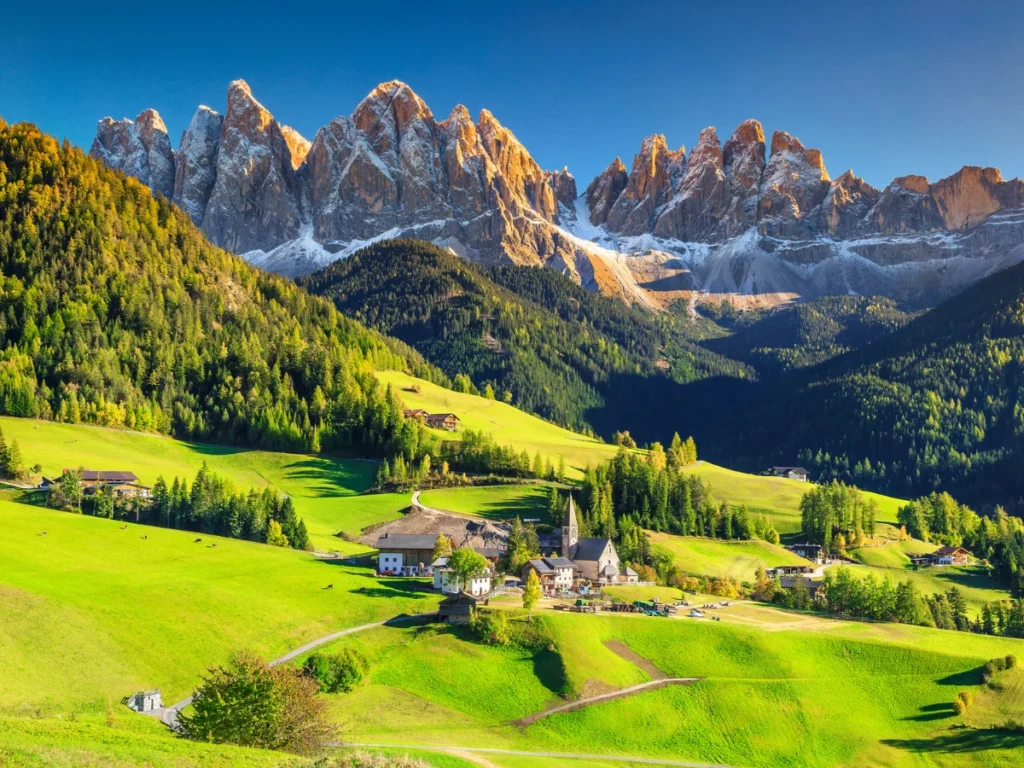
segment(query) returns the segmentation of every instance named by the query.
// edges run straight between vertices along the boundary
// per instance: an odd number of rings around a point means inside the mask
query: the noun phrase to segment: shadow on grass
[[[522,486],[522,493],[514,498],[484,503],[477,510],[475,514],[483,518],[496,521],[507,520],[517,517],[521,519],[539,519],[542,523],[550,522],[547,507],[547,497],[544,491],[538,491],[534,486]]]
[[[977,668],[956,673],[940,679],[936,681],[939,685],[960,687],[978,685],[982,683],[982,666],[977,667]]]
[[[371,486],[376,468],[374,464],[367,462],[343,461],[319,457],[304,457],[284,467],[285,480],[291,482],[302,482],[306,487],[310,495],[320,498],[342,496],[349,496],[360,493]]]
[[[955,714],[952,703],[938,703],[921,707],[920,710],[922,714],[905,718],[904,720],[919,722],[926,722],[944,719],[951,717]]]
[[[543,649],[533,656],[533,670],[536,677],[548,690],[559,696],[563,696],[570,691],[563,660],[560,654],[554,650]]]
[[[1018,733],[1002,730],[981,730],[961,728],[930,738],[902,739],[883,739],[881,743],[911,752],[924,753],[963,753],[1018,749],[1024,748],[1024,733]]]

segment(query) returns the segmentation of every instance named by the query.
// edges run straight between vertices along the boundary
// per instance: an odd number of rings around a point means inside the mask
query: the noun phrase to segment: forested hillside
[[[948,491],[958,499],[986,509],[998,503],[1018,513],[1024,511],[1024,473],[1020,473],[1024,445],[1024,266],[1015,266],[985,280],[877,342],[805,371],[796,372],[759,386],[718,394],[744,404],[730,419],[703,423],[697,437],[713,456],[727,455],[749,467],[789,461],[807,464],[817,478],[834,477],[907,498],[938,489]]]
[[[341,316],[328,302],[310,296],[289,281],[253,268],[240,259],[210,245],[184,212],[133,179],[114,173],[67,143],[62,146],[29,124],[9,125],[0,120],[0,408],[7,414],[167,433],[186,438],[289,450],[308,450],[355,445],[392,453],[402,427],[398,401],[388,397],[371,373],[376,367],[409,369],[424,377],[442,378],[412,350]]]
[[[731,334],[705,340],[702,345],[725,356],[748,363],[764,375],[771,375],[786,370],[817,364],[854,349],[858,349],[906,325],[915,316],[900,308],[895,301],[883,297],[829,296],[766,313],[751,311],[742,313],[716,312],[711,319],[732,330]]]
[[[311,292],[330,298],[342,312],[410,344],[451,377],[467,373],[473,386],[565,426],[579,429],[592,428],[609,435],[615,429],[642,430],[655,415],[636,403],[670,402],[681,393],[678,384],[715,376],[751,377],[751,369],[689,342],[675,326],[687,320],[668,315],[657,317],[588,292],[555,271],[508,265],[485,269],[422,241],[394,240],[371,246],[299,282]]]

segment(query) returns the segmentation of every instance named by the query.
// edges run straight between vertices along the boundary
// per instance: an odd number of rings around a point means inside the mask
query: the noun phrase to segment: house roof
[[[386,533],[378,538],[376,548],[382,550],[433,550],[438,536],[431,534],[394,534]]]
[[[625,569],[625,574],[628,576],[638,576],[637,572],[630,567],[628,565]]]
[[[807,469],[802,467],[796,466],[794,467],[773,467],[771,471],[778,473],[783,473],[796,472],[805,474],[809,474]]]
[[[456,414],[452,413],[438,413],[434,414],[428,414],[426,419],[433,420],[446,420],[449,416],[456,420],[459,420],[459,418]]]
[[[554,569],[543,559],[533,559],[526,563],[540,574],[545,574],[552,573]]]
[[[87,481],[97,481],[120,482],[135,483],[138,479],[134,472],[126,471],[85,470],[82,470],[82,480]],[[72,470],[65,469],[64,472],[66,474]]]
[[[967,550],[962,547],[942,546],[933,553],[934,556],[942,556],[962,553],[965,554],[970,554]]]
[[[574,566],[573,562],[569,559],[565,557],[555,557],[551,558],[544,558],[545,562],[549,564],[553,568],[573,568]]]
[[[449,558],[447,557],[440,557],[430,564],[432,568],[442,568],[447,566]]]
[[[613,564],[609,563],[601,569],[601,575],[611,576],[618,575],[619,571],[617,567]]]
[[[823,549],[823,545],[810,543],[801,544],[787,545],[785,548],[792,551],[792,550],[803,549],[801,550],[816,549]]]
[[[603,553],[610,542],[608,538],[582,538],[578,540],[574,561],[597,561]]]
[[[486,558],[491,560],[499,558],[501,555],[501,550],[496,547],[474,547],[474,551]]]

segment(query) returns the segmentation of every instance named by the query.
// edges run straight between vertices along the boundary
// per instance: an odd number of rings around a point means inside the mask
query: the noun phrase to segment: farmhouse
[[[463,592],[450,595],[439,604],[438,613],[439,621],[444,623],[461,624],[469,623],[472,614],[479,604],[487,605],[488,601]]]
[[[783,576],[780,580],[780,585],[785,589],[791,590],[801,583],[806,587],[812,600],[817,599],[819,590],[822,585],[823,581],[816,581],[804,575],[794,575],[792,576]]]
[[[789,478],[803,482],[807,482],[809,478],[809,473],[804,467],[773,467],[764,473],[766,475]]]
[[[457,578],[452,569],[448,567],[448,557],[440,557],[430,564],[433,576],[433,588],[441,593],[450,595],[462,592],[477,597],[487,594],[493,589],[493,570],[489,569],[464,584]]]
[[[427,414],[425,418],[426,425],[431,428],[454,432],[456,431],[460,420],[454,413],[440,413],[438,414]]]
[[[572,562],[580,577],[595,584],[606,585],[638,583],[638,574],[629,567],[623,569],[613,542],[607,538],[578,538],[579,531],[574,502],[571,495],[562,528],[562,556]]]
[[[572,561],[564,557],[552,557],[530,560],[524,565],[522,571],[522,579],[525,583],[531,571],[536,572],[543,592],[549,594],[563,590],[571,589],[574,583],[576,568]]]
[[[414,419],[425,420],[428,415],[427,411],[423,409],[406,409],[403,413],[404,417],[408,419]]]
[[[915,565],[920,566],[924,566],[933,565],[938,566],[961,565],[968,565],[970,561],[970,552],[962,547],[943,546],[931,553],[921,556],[911,558],[911,562]]]
[[[785,565],[767,569],[765,573],[767,577],[772,579],[778,577],[812,573],[814,569],[810,566],[790,565]]]
[[[827,555],[823,546],[818,544],[806,543],[802,544],[788,545],[785,548],[798,556],[819,564],[823,564],[827,562]]]
[[[378,573],[385,575],[417,576],[430,575],[430,567],[437,538],[436,534],[400,534],[386,533],[377,538],[376,547],[379,551],[378,560]]]
[[[149,498],[151,494],[150,488],[139,483],[137,476],[131,471],[82,470],[79,484],[85,495],[92,495],[104,489],[110,489],[116,498]],[[66,468],[62,471],[66,475],[74,471]],[[55,483],[51,481],[44,485],[48,488],[52,487]]]

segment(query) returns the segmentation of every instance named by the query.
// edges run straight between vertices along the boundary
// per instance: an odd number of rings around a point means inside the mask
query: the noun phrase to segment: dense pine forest
[[[1021,389],[1024,356],[1024,265],[1018,265],[984,280],[889,335],[815,367],[762,380],[758,385],[702,393],[709,398],[729,399],[735,407],[718,409],[714,421],[704,418],[693,430],[709,455],[753,470],[776,463],[800,463],[810,468],[816,479],[835,479],[909,498],[944,489],[959,500],[990,512],[998,503],[1017,514],[1024,510],[1024,475],[1018,471],[1024,446],[1024,393]]]
[[[641,422],[655,423],[663,418],[644,406],[650,402],[670,402],[681,394],[679,384],[716,376],[752,377],[750,368],[704,349],[684,338],[685,319],[670,315],[656,316],[588,292],[555,271],[508,265],[483,268],[422,241],[397,240],[376,244],[299,282],[311,292],[330,298],[342,312],[411,345],[451,377],[467,374],[475,391],[492,390],[496,396],[557,423],[575,429],[592,429],[606,435],[625,426],[640,432],[649,432]]]
[[[329,302],[308,295],[287,280],[250,267],[241,259],[211,246],[183,212],[133,179],[112,172],[67,143],[63,145],[27,124],[8,125],[0,121],[0,409],[5,414],[159,432],[185,438],[288,450],[312,451],[358,446],[367,451],[391,454],[417,440],[401,417],[400,402],[383,390],[372,374],[375,368],[400,368],[440,381],[445,378],[411,349],[340,315]]]

